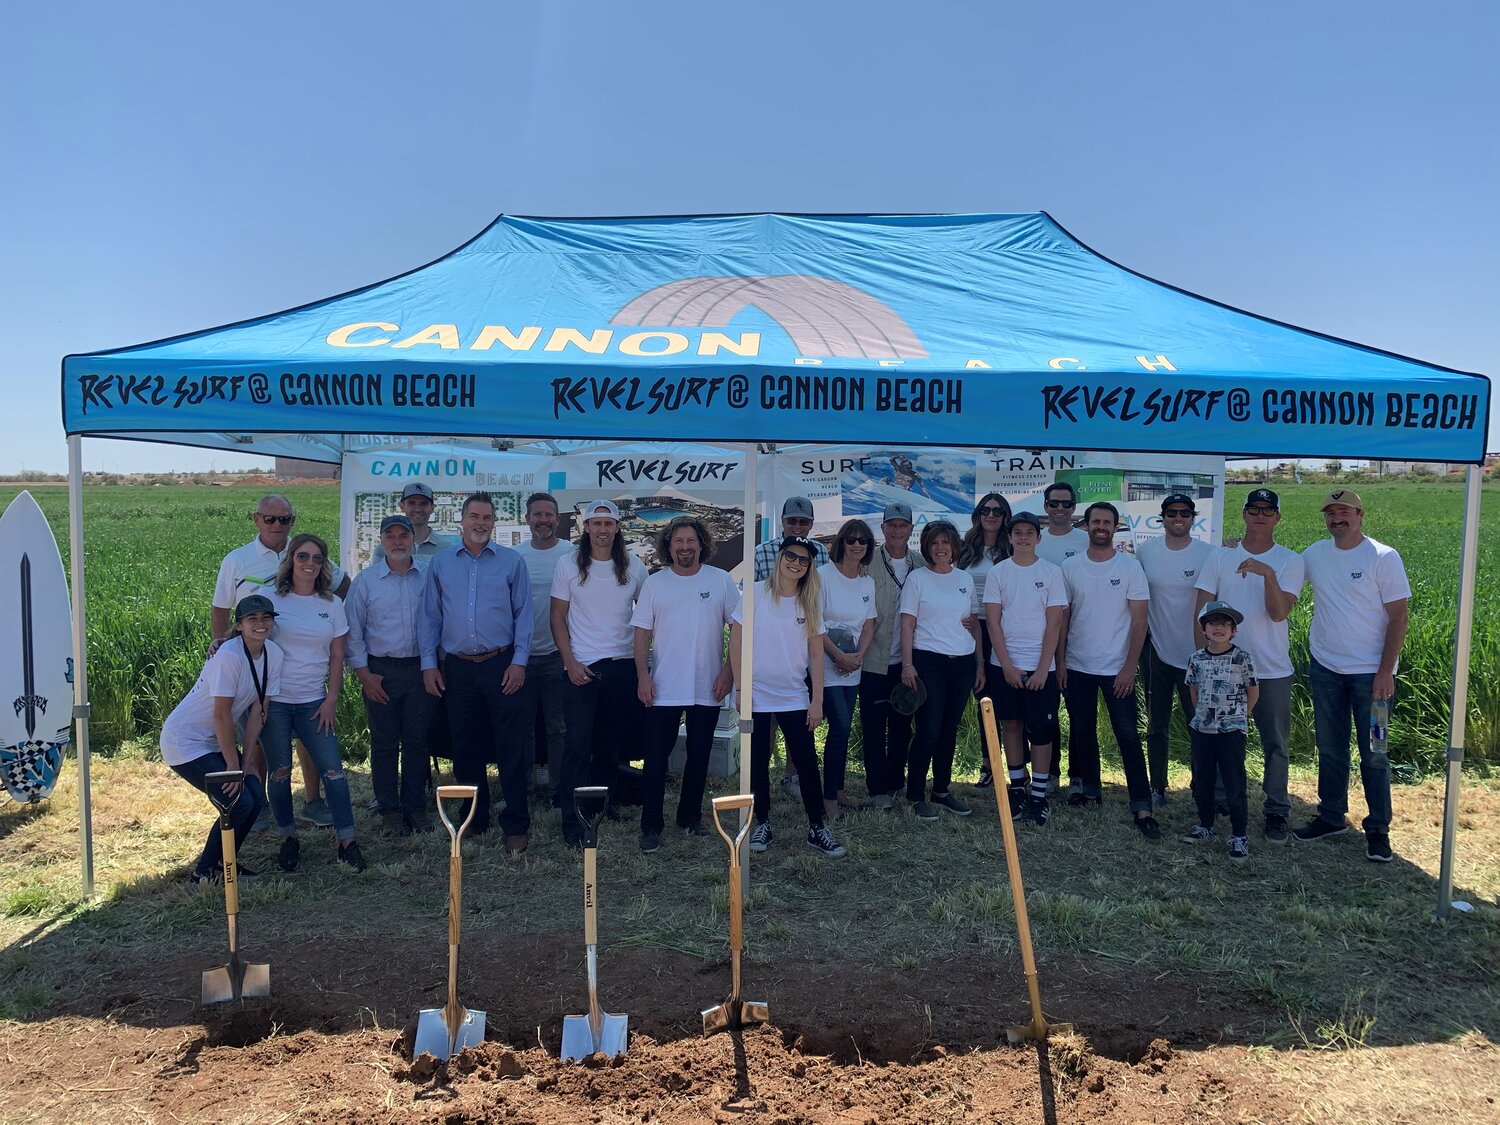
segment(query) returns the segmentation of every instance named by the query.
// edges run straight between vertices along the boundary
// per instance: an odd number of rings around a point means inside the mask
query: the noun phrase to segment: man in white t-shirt
[[[583,538],[557,565],[550,593],[550,629],[565,669],[566,732],[556,780],[564,841],[571,847],[583,846],[583,826],[577,819],[573,790],[585,785],[616,787],[619,765],[640,758],[641,731],[648,716],[638,698],[631,621],[635,600],[648,575],[641,561],[627,552],[617,506],[606,498],[589,502],[583,509]]]
[[[1042,532],[1040,519],[1029,511],[1013,514],[1007,531],[1013,553],[988,571],[983,596],[986,624],[991,640],[991,693],[1000,722],[1009,775],[1010,812],[1013,818],[1026,817],[1039,827],[1047,824],[1051,813],[1046,797],[1052,764],[1059,697],[1055,658],[1068,605],[1066,586],[1060,568],[1036,556],[1036,546]],[[1028,740],[1032,748],[1032,770],[1028,792],[1025,753]]]
[[[1267,844],[1284,845],[1288,838],[1287,818],[1291,810],[1288,782],[1292,692],[1295,678],[1291,660],[1288,618],[1299,597],[1304,579],[1303,556],[1274,541],[1274,531],[1281,518],[1277,493],[1259,487],[1248,494],[1243,510],[1245,533],[1237,545],[1217,551],[1205,562],[1199,579],[1195,614],[1211,601],[1223,601],[1242,613],[1244,620],[1236,629],[1233,643],[1253,657],[1259,685],[1258,700],[1251,712],[1263,751],[1264,837]],[[1198,647],[1205,642],[1200,626],[1196,633]],[[1222,781],[1216,785],[1216,794],[1223,795]]]
[[[1195,585],[1214,546],[1191,535],[1196,509],[1192,496],[1176,491],[1163,499],[1161,506],[1163,536],[1138,543],[1135,554],[1145,573],[1149,587],[1148,634],[1143,677],[1147,702],[1147,761],[1154,805],[1165,803],[1167,790],[1168,742],[1174,695],[1180,703],[1185,723],[1193,714],[1191,696],[1185,682],[1186,668],[1196,646],[1194,635],[1196,596]]]
[[[703,824],[702,805],[714,729],[721,703],[732,687],[733,672],[724,652],[724,633],[740,600],[730,574],[703,561],[713,553],[713,538],[705,525],[694,517],[677,517],[661,533],[657,554],[670,560],[670,565],[649,576],[642,585],[631,621],[635,631],[633,650],[639,700],[650,710],[643,784],[641,851],[656,852],[664,826],[663,811],[667,762],[675,744],[680,720],[686,715],[686,757],[676,818],[677,827],[689,835],[707,836],[710,830]]]
[[[274,590],[277,572],[284,557],[296,517],[291,501],[286,496],[271,494],[260,498],[252,518],[258,534],[253,541],[229,552],[221,562],[216,581],[211,610],[212,653],[219,643],[231,635],[231,612],[243,597],[256,593],[269,594]],[[332,827],[332,814],[322,796],[320,775],[302,743],[298,740],[295,745],[305,792],[305,802],[299,819],[319,827]],[[348,593],[350,579],[331,559],[333,593],[342,600]],[[258,746],[246,757],[246,771],[264,775],[264,759]],[[269,827],[267,805],[255,827]]]
[[[1384,746],[1372,747],[1370,740],[1371,703],[1392,700],[1399,654],[1407,631],[1410,588],[1401,558],[1394,549],[1363,534],[1363,500],[1350,489],[1335,489],[1324,498],[1323,517],[1332,538],[1315,542],[1302,552],[1307,578],[1313,589],[1314,609],[1309,638],[1311,657],[1309,673],[1319,760],[1317,817],[1293,833],[1300,843],[1347,833],[1349,730],[1352,720],[1359,748],[1361,781],[1369,811],[1363,823],[1368,860],[1388,863],[1392,857],[1389,836],[1391,816],[1390,766]]]
[[[1039,557],[1060,567],[1068,559],[1084,553],[1090,545],[1089,533],[1084,529],[1074,526],[1073,521],[1076,505],[1076,493],[1073,484],[1058,480],[1044,490],[1043,498],[1047,522],[1038,541],[1037,553]]]
[[[523,752],[535,770],[537,787],[550,795],[552,788],[548,766],[560,762],[564,752],[566,696],[566,673],[551,629],[551,592],[555,571],[560,561],[574,552],[572,543],[558,537],[559,511],[556,500],[550,493],[535,492],[526,499],[525,520],[532,536],[514,547],[526,563],[531,589],[531,603],[534,619],[530,660],[519,704]],[[553,805],[559,804],[558,797],[551,798]]]
[[[1147,628],[1149,589],[1142,565],[1131,555],[1116,551],[1113,542],[1120,518],[1114,505],[1103,501],[1091,504],[1084,514],[1090,542],[1087,551],[1066,561],[1061,567],[1071,604],[1058,673],[1070,722],[1068,804],[1076,808],[1102,804],[1100,755],[1097,732],[1097,700],[1102,693],[1126,775],[1129,803],[1137,830],[1151,843],[1161,840],[1160,827],[1152,815],[1151,790],[1139,733],[1135,678]]]
[[[905,788],[906,771],[913,731],[913,719],[888,705],[891,692],[901,679],[899,600],[909,573],[926,564],[918,553],[908,549],[913,527],[911,507],[898,501],[885,507],[880,529],[883,539],[867,568],[875,587],[876,625],[861,671],[859,699],[867,789],[875,806],[888,812]]]
[[[429,525],[435,506],[434,495],[430,486],[420,481],[411,481],[404,486],[398,505],[400,513],[406,515],[413,525],[414,537],[412,560],[417,567],[423,568],[437,552],[446,547],[458,547],[459,538],[433,531]],[[377,539],[372,552],[372,561],[385,558],[382,543]]]

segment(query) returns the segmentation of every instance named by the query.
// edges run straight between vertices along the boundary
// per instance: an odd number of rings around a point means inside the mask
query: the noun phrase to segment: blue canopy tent
[[[78,707],[85,713],[80,437],[104,435],[334,460],[375,434],[741,442],[815,441],[1286,456],[1382,457],[1478,464],[1483,458],[1489,411],[1489,381],[1249,314],[1134,273],[1081,244],[1044,213],[1019,215],[833,216],[755,215],[616,219],[499,218],[476,238],[430,264],[381,283],[279,313],[148,344],[63,359],[62,404],[71,462]],[[1462,742],[1479,480],[1471,470],[1466,511],[1442,911],[1446,895]],[[754,502],[754,456],[749,457],[746,511]],[[80,760],[87,758],[87,718],[80,721]]]

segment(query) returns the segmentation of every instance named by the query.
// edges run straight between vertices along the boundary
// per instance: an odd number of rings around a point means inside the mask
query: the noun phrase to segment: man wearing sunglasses
[[[811,539],[814,520],[813,505],[807,497],[793,495],[784,502],[781,517],[781,530],[778,536],[757,546],[754,555],[754,575],[756,581],[764,581],[774,570],[781,541],[787,536],[809,538],[814,550],[814,569],[829,562],[828,550],[818,541]]]
[[[251,517],[258,534],[250,543],[230,551],[221,562],[212,599],[211,618],[212,641],[209,656],[232,634],[231,613],[238,602],[248,595],[269,592],[274,589],[278,569],[286,551],[296,517],[290,500],[282,495],[271,494],[261,497]],[[332,827],[332,815],[321,795],[320,775],[300,741],[295,744],[307,796],[300,819],[315,826]],[[333,594],[342,599],[348,594],[350,578],[331,560]],[[257,821],[257,830],[269,827],[269,806],[265,806],[263,821]]]
[[[1059,567],[1068,559],[1085,553],[1090,546],[1089,534],[1085,529],[1073,526],[1076,507],[1076,492],[1072,484],[1060,480],[1048,486],[1044,493],[1044,501],[1047,524],[1041,535],[1037,548],[1037,556]]]
[[[1196,512],[1194,499],[1184,492],[1173,492],[1161,502],[1162,537],[1147,540],[1137,545],[1136,556],[1146,574],[1150,598],[1148,605],[1148,636],[1143,667],[1147,706],[1147,759],[1153,806],[1165,803],[1167,786],[1168,736],[1175,694],[1180,703],[1185,721],[1192,718],[1194,711],[1185,678],[1189,660],[1196,649],[1194,627],[1197,598],[1196,583],[1208,558],[1215,552],[1212,544],[1191,535]]]
[[[1259,699],[1251,712],[1264,753],[1263,788],[1264,839],[1269,845],[1285,845],[1288,839],[1287,817],[1291,809],[1288,787],[1288,743],[1290,734],[1293,669],[1290,655],[1288,619],[1304,583],[1304,562],[1300,554],[1274,542],[1274,530],[1281,519],[1278,494],[1268,488],[1251,490],[1243,507],[1244,536],[1236,546],[1219,549],[1206,560],[1198,581],[1195,614],[1210,601],[1223,601],[1242,614],[1245,620],[1235,630],[1234,643],[1253,658],[1259,682]],[[1200,625],[1196,634],[1199,647],[1205,642]],[[1222,803],[1222,785],[1217,785],[1215,798]]]

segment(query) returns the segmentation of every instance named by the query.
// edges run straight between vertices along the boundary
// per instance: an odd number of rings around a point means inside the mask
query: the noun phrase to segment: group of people
[[[1133,823],[1146,840],[1162,838],[1154,814],[1167,799],[1167,732],[1176,698],[1190,722],[1196,820],[1188,840],[1214,840],[1217,816],[1230,817],[1229,856],[1249,856],[1244,745],[1253,719],[1265,754],[1263,838],[1272,845],[1345,833],[1350,725],[1354,723],[1369,814],[1363,824],[1369,859],[1391,859],[1389,765],[1367,737],[1370,701],[1391,698],[1410,592],[1398,553],[1363,534],[1363,502],[1349,489],[1330,492],[1322,509],[1331,536],[1299,555],[1274,541],[1280,500],[1269,488],[1252,491],[1244,507],[1244,537],[1222,549],[1193,537],[1194,498],[1175,492],[1161,503],[1163,535],[1131,553],[1115,549],[1118,509],[1096,501],[1076,520],[1076,490],[1060,481],[1044,491],[1045,517],[1016,511],[996,492],[979,500],[965,534],[943,519],[925,524],[914,551],[911,507],[886,505],[877,535],[863,519],[846,520],[827,547],[811,537],[814,508],[804,496],[785,501],[779,536],[756,547],[750,599],[711,561],[716,544],[702,520],[677,516],[659,532],[655,573],[627,552],[617,505],[605,498],[585,505],[579,542],[562,539],[556,498],[536,492],[525,503],[530,539],[514,549],[494,542],[495,502],[481,491],[464,500],[458,540],[431,531],[432,490],[413,481],[380,526],[375,559],[350,583],[317,535],[290,535],[295,513],[285,497],[265,496],[255,511],[258,538],[225,557],[213,601],[214,645],[201,677],[162,729],[163,759],[200,790],[214,771],[244,769],[245,781],[224,791],[240,844],[269,805],[283,870],[296,870],[301,851],[290,786],[295,752],[307,792],[302,819],[333,826],[339,862],[365,870],[333,718],[345,665],[359,680],[369,721],[374,805],[389,832],[426,832],[429,755],[451,757],[455,782],[478,786],[472,835],[498,824],[511,855],[529,847],[532,765],[546,755],[567,845],[582,846],[572,795],[577,785],[619,786],[620,764],[642,760],[640,849],[660,849],[669,759],[686,729],[675,829],[688,836],[708,836],[702,806],[719,708],[738,684],[745,619],[752,629],[751,697],[736,700],[752,724],[753,851],[772,846],[770,765],[776,728],[786,745],[786,788],[801,797],[808,846],[829,857],[846,854],[830,826],[855,808],[893,809],[903,796],[921,822],[972,811],[951,787],[957,729],[972,696],[992,698],[999,723],[1011,816],[1046,826],[1062,748],[1059,705],[1069,714],[1066,804],[1087,809],[1103,804],[1096,713],[1101,696],[1120,751]],[[1307,580],[1315,592],[1310,674],[1319,756],[1319,813],[1288,833],[1287,755],[1292,680],[1287,619]],[[844,790],[855,707],[860,711],[868,805]],[[194,866],[193,880],[216,878],[223,863],[215,829]],[[1137,673],[1148,701],[1145,747],[1138,732]],[[503,804],[492,814],[488,764],[497,764]],[[821,764],[813,734],[827,720]]]

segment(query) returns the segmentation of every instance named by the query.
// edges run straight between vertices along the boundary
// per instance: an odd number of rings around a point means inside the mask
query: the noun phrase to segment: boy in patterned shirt
[[[1213,601],[1203,605],[1198,618],[1208,643],[1191,656],[1184,681],[1190,689],[1195,710],[1190,725],[1192,768],[1192,793],[1197,807],[1199,822],[1184,839],[1191,844],[1215,839],[1215,778],[1221,774],[1231,822],[1228,856],[1233,860],[1248,859],[1246,775],[1245,759],[1249,712],[1255,707],[1259,693],[1254,663],[1249,654],[1231,643],[1237,626],[1243,621],[1242,613],[1224,601]]]

